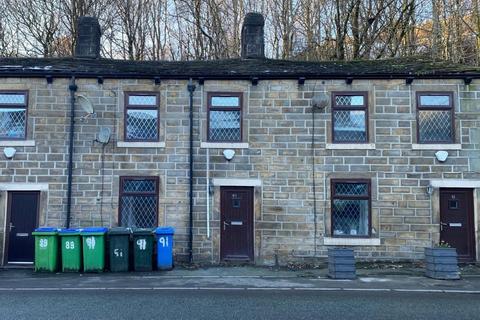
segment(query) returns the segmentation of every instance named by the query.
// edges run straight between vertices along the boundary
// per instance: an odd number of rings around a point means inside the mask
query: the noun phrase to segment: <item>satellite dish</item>
[[[87,115],[92,115],[94,112],[93,106],[89,99],[82,95],[77,95],[76,98],[76,100],[79,106],[85,111]]]
[[[102,127],[99,132],[98,135],[97,141],[103,144],[107,144],[109,141],[111,134],[111,130],[107,127]]]
[[[329,100],[328,96],[324,93],[318,93],[314,95],[312,99],[312,105],[314,109],[321,110],[325,109],[328,105],[329,104]]]

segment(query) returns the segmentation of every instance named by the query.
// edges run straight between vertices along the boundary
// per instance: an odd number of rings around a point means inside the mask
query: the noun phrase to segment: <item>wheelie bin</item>
[[[117,228],[111,228],[108,233],[109,241],[109,253],[110,271],[115,272],[125,272],[129,271],[129,247],[130,241],[131,229],[127,228],[119,227]]]
[[[35,238],[35,271],[41,271],[56,272],[58,267],[58,237],[57,239],[58,230],[57,228],[47,227],[43,227],[41,228],[37,228],[32,234]]]
[[[173,242],[174,228],[170,227],[159,227],[155,229],[157,248],[157,268],[160,270],[169,270],[173,268]]]
[[[133,230],[133,241],[134,271],[152,271],[153,267],[153,229],[147,228],[138,228]]]
[[[83,262],[84,272],[103,272],[105,267],[105,235],[108,229],[103,227],[91,227],[83,229],[80,233],[82,237],[83,255]]]
[[[63,229],[59,231],[59,234],[61,246],[61,252],[62,256],[61,260],[62,264],[62,272],[80,272],[82,268],[82,244],[80,235],[81,229]]]

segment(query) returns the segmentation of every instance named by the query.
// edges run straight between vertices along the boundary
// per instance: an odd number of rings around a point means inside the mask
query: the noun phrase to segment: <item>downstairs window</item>
[[[370,180],[350,180],[336,179],[331,181],[331,201],[332,215],[331,219],[333,236],[338,237],[366,237],[370,236],[371,213],[370,207],[371,195]]]

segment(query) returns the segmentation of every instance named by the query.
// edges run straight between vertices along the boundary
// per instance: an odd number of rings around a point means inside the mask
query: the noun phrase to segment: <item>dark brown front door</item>
[[[39,192],[30,191],[26,192],[8,192],[8,199],[7,222],[6,228],[8,245],[7,248],[7,257],[6,261],[9,263],[30,263],[34,261],[34,238],[31,234],[37,226],[38,209],[39,201]]]
[[[234,260],[253,261],[253,187],[221,187],[221,260]]]
[[[440,189],[440,236],[440,240],[446,242],[452,247],[456,248],[459,256],[459,260],[466,262],[475,260],[474,220],[473,207],[473,193],[472,189]]]

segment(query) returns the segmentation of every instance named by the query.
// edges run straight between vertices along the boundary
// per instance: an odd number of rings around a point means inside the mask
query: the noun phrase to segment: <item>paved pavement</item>
[[[186,291],[215,289],[220,290],[262,290],[321,291],[373,291],[396,292],[461,293],[480,294],[480,273],[471,272],[463,275],[461,280],[453,280],[449,281],[429,279],[423,276],[420,270],[413,272],[396,272],[383,269],[358,269],[358,278],[354,280],[337,280],[328,278],[324,269],[313,269],[293,271],[282,269],[278,270],[270,268],[250,267],[212,267],[208,268],[189,269],[177,268],[171,271],[138,273],[134,272],[124,273],[79,274],[75,273],[63,274],[35,273],[30,269],[16,270],[0,270],[0,292],[43,290],[48,291],[115,290],[138,290],[142,289],[155,291],[168,290],[181,290]]]
[[[480,312],[480,274],[477,267],[465,268],[462,280],[444,281],[430,279],[422,276],[422,268],[407,268],[403,266],[390,266],[386,268],[373,268],[358,268],[358,278],[354,280],[336,280],[327,278],[325,269],[290,270],[254,267],[216,267],[191,269],[177,268],[172,271],[139,273],[63,274],[34,273],[31,269],[18,270],[0,269],[0,319],[149,319],[157,317],[167,319],[315,319],[325,318],[348,319],[478,319]]]

